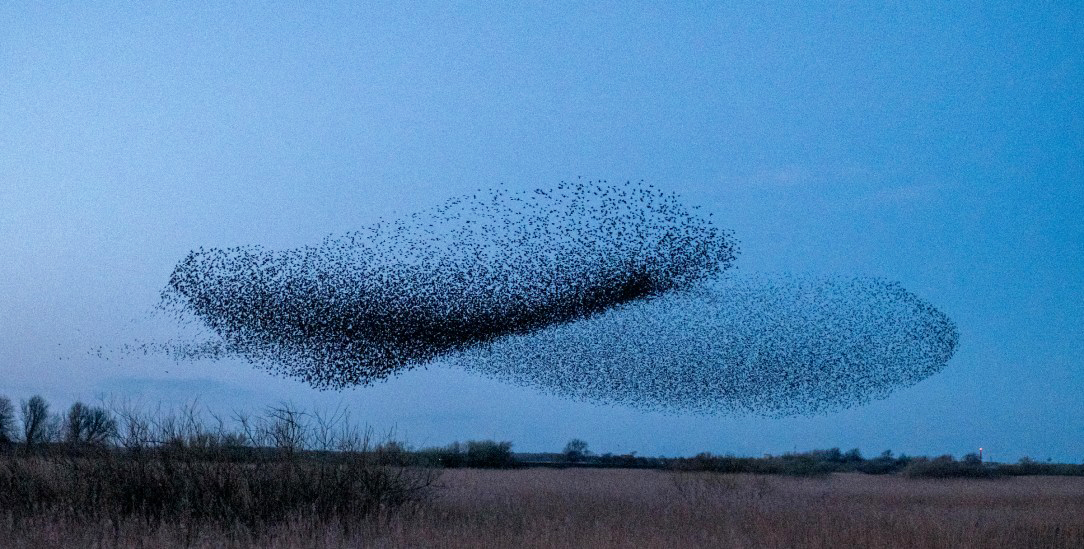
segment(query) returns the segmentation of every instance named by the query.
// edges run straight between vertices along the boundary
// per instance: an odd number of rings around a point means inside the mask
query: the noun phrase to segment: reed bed
[[[13,547],[642,547],[723,547],[746,548],[819,547],[923,548],[974,547],[1065,548],[1084,547],[1084,478],[1031,476],[996,479],[918,479],[897,475],[833,474],[820,477],[804,477],[613,469],[534,469],[500,470],[457,469],[445,471],[430,498],[411,506],[390,507],[358,517],[342,514],[327,516],[299,511],[255,530],[240,522],[158,521],[139,516],[84,518],[78,515],[38,513],[15,521],[10,514],[0,522],[0,538]]]

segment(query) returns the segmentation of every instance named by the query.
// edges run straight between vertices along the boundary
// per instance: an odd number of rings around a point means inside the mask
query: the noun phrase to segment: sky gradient
[[[256,408],[288,399],[304,407],[347,405],[356,417],[422,446],[480,437],[514,441],[517,451],[558,450],[572,437],[585,438],[597,452],[679,455],[707,451],[748,455],[830,447],[958,456],[983,446],[991,459],[1084,461],[1084,89],[1084,8],[1073,2],[916,2],[900,8],[863,2],[682,4],[513,3],[484,9],[477,3],[309,3],[298,5],[172,3],[65,5],[13,2],[0,6],[0,309],[0,394],[19,400],[39,392],[59,406],[104,395],[152,402],[198,398],[219,407]],[[147,317],[174,266],[190,249],[256,244],[275,249],[301,246],[438,204],[451,197],[502,183],[516,189],[544,187],[576,178],[645,181],[678,193],[740,239],[739,271],[880,276],[898,282],[950,315],[960,328],[960,348],[943,372],[884,400],[829,415],[780,419],[665,414],[571,402],[435,365],[368,388],[321,393],[237,361],[176,363],[159,356],[100,359],[91,349],[171,334],[169,323]]]

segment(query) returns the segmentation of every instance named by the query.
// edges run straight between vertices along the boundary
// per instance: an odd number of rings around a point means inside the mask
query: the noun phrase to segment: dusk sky
[[[420,447],[470,439],[511,440],[518,451],[559,451],[570,438],[584,438],[594,452],[689,455],[704,451],[748,455],[836,447],[912,454],[965,454],[983,446],[993,461],[1033,458],[1084,463],[1084,99],[1084,5],[1062,2],[915,2],[881,7],[870,2],[582,3],[263,3],[3,3],[0,13],[0,393],[16,401],[40,393],[59,409],[76,400],[127,399],[153,406],[195,399],[218,410],[255,410],[287,400],[305,408],[348,407],[356,419]],[[886,398],[835,413],[777,419],[746,415],[674,414],[570,401],[434,363],[370,387],[320,392],[298,381],[275,377],[240,360],[177,362],[161,356],[98,355],[94,350],[171,336],[178,328],[150,314],[175,265],[192,249],[246,245],[290,249],[408,214],[478,189],[547,187],[576,178],[646,182],[677,193],[741,241],[738,272],[874,276],[897,281],[956,321],[961,343],[945,370]]]

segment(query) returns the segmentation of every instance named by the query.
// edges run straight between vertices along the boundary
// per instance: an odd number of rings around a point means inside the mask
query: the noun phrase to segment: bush
[[[1034,460],[1028,457],[1022,457],[1017,464],[1000,465],[998,469],[1003,473],[1011,476],[1043,475],[1084,476],[1084,465],[1079,465],[1055,463],[1045,463]]]
[[[581,439],[576,438],[569,441],[566,445],[563,451],[565,461],[572,463],[576,463],[582,460],[589,455],[588,444]]]
[[[905,469],[911,459],[902,455],[898,458],[894,458],[890,450],[885,450],[879,457],[858,462],[855,466],[855,470],[868,474],[888,474],[897,473]]]
[[[971,461],[957,461],[950,455],[944,455],[933,459],[925,458],[915,458],[904,468],[903,473],[907,476],[915,478],[995,478],[1003,475],[996,467],[987,466],[981,462]]]
[[[838,466],[836,463],[818,460],[814,456],[807,454],[789,454],[782,457],[780,471],[783,474],[793,476],[821,476],[829,474],[838,470]]]
[[[306,429],[296,437],[276,438],[285,417],[272,411],[262,418],[239,417],[240,431],[229,431],[220,420],[218,428],[209,428],[192,408],[180,416],[148,418],[128,409],[119,412],[120,421],[112,424],[120,445],[84,443],[104,438],[91,436],[76,423],[69,420],[97,416],[95,409],[80,405],[69,411],[68,435],[80,445],[40,445],[33,454],[11,453],[0,456],[0,515],[16,519],[37,514],[86,518],[113,522],[134,516],[150,522],[171,521],[196,526],[209,522],[253,528],[299,516],[316,516],[323,520],[356,518],[421,500],[437,477],[432,468],[402,466],[391,459],[391,442],[373,448],[367,435],[347,424],[320,424],[325,436],[310,422],[300,422],[299,416],[288,418]],[[36,415],[43,409],[40,402],[23,406]],[[260,441],[277,440],[283,447],[259,446]],[[321,439],[328,445],[322,448],[311,445]],[[298,440],[311,446],[297,447]]]
[[[462,445],[458,442],[454,442],[444,447],[432,447],[421,450],[417,454],[418,462],[423,465],[450,468],[457,468],[465,466],[466,462],[466,456]]]
[[[863,461],[855,465],[854,470],[867,474],[880,475],[896,473],[904,470],[909,462],[909,458],[900,458],[898,459],[881,457]]]
[[[485,468],[507,468],[514,467],[516,463],[511,451],[512,443],[507,441],[499,442],[488,440],[482,441],[468,441],[465,462],[466,467]]]
[[[849,472],[858,471],[870,474],[886,474],[898,472],[911,460],[907,457],[893,458],[890,452],[886,451],[876,458],[864,461],[856,448],[844,453],[837,448],[827,450],[815,450],[803,453],[788,453],[781,456],[766,455],[762,458],[742,458],[731,456],[717,456],[706,452],[691,458],[682,458],[671,460],[670,467],[677,470],[694,471],[711,471],[725,473],[782,474],[796,476],[819,476],[837,472]]]
[[[721,473],[744,473],[777,474],[783,472],[782,461],[778,458],[767,456],[763,458],[737,457],[732,455],[720,456],[705,452],[697,455],[692,458],[680,458],[670,461],[670,468],[679,471],[709,471]]]

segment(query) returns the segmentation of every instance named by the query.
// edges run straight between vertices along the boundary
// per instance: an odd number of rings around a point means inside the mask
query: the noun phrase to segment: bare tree
[[[309,443],[310,430],[306,414],[289,403],[283,403],[281,406],[268,408],[262,427],[262,438],[273,447],[291,453],[305,449]]]
[[[49,442],[51,435],[49,405],[39,394],[21,402],[21,411],[23,423],[23,440],[28,446],[32,446]]]
[[[131,451],[139,451],[150,446],[153,440],[151,421],[137,406],[128,401],[111,401],[110,408],[114,417],[119,418],[117,439],[120,444]]]
[[[87,406],[80,402],[75,402],[69,410],[66,425],[66,441],[72,444],[80,444],[103,445],[109,442],[118,435],[117,422],[105,408]]]
[[[16,434],[16,419],[14,406],[8,397],[0,397],[0,446],[5,446],[10,444],[14,441]]]
[[[76,444],[82,442],[83,434],[83,423],[82,419],[86,412],[86,406],[77,401],[70,408],[68,414],[67,421],[65,425],[65,438],[66,442]]]

